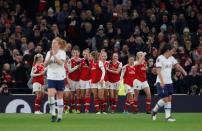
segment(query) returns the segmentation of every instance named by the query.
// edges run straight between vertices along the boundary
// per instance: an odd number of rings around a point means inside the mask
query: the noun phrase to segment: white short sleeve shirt
[[[64,80],[65,77],[66,79],[66,74],[64,66],[64,64],[60,65],[56,63],[53,56],[51,58],[51,62],[48,66],[47,71],[47,79],[52,80]],[[58,59],[63,60],[65,61],[66,59],[66,55],[65,51],[61,50],[59,50],[56,55],[55,55]],[[49,56],[50,56],[50,52],[47,52],[47,54],[45,60],[45,61],[48,60]]]
[[[157,59],[156,62],[156,66],[158,69],[159,67],[163,78],[164,84],[171,84],[173,83],[171,75],[172,75],[172,70],[173,66],[177,64],[178,63],[176,59],[172,56],[168,58],[167,59],[164,55],[160,55]],[[157,74],[157,79],[156,81],[157,83],[160,82],[159,76]]]

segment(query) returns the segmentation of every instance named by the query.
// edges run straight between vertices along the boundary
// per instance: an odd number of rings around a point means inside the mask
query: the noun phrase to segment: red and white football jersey
[[[33,66],[34,70],[34,74],[38,74],[44,71],[45,69],[43,64],[38,65],[36,64]],[[33,83],[37,82],[41,84],[42,85],[44,85],[44,75],[39,75],[41,76],[37,76],[33,77],[32,82]]]
[[[80,69],[79,68],[77,69],[72,72],[69,71],[68,77],[70,77],[68,78],[74,81],[79,81],[80,77]],[[76,60],[72,58],[68,61],[69,67],[70,65],[72,69],[73,68],[76,66],[77,66],[77,62],[81,61],[80,60]]]
[[[104,62],[105,74],[104,80],[105,82],[109,81],[109,77],[108,79],[109,75],[109,71],[108,73],[107,69],[109,66],[109,61],[106,61]]]
[[[124,81],[124,84],[126,84],[132,87],[133,87],[133,81],[136,79],[137,75],[136,67],[135,66],[131,66],[127,65],[125,67],[125,72],[123,77]]]
[[[147,79],[146,74],[146,70],[147,66],[146,62],[145,62],[141,64],[136,66],[137,74],[137,79],[142,82],[146,81]]]
[[[120,81],[120,73],[116,74],[117,73],[108,72],[108,74],[109,82],[114,83]],[[109,69],[115,71],[116,71],[120,68],[122,68],[122,63],[120,62],[116,62],[118,63],[109,63]]]
[[[96,62],[92,61],[91,64],[91,83],[96,83],[100,81],[102,76],[102,71],[100,67],[101,64],[104,64],[100,61]]]
[[[80,71],[81,71],[80,75],[80,79],[84,81],[90,80],[91,76],[90,72],[91,74],[90,69],[90,62],[87,60],[83,58],[82,60],[81,58],[81,64]]]

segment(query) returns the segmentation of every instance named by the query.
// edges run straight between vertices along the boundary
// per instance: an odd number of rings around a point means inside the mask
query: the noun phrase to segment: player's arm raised
[[[67,64],[67,66],[69,73],[71,73],[78,69],[80,66],[80,64],[79,64],[72,68],[71,64],[71,60],[69,60]]]
[[[135,66],[140,65],[144,60],[147,53],[145,51],[140,58],[136,61],[134,63]]]
[[[99,61],[99,68],[100,68],[102,72],[101,81],[102,83],[104,81],[105,73],[106,73],[105,70],[103,62]]]
[[[46,67],[51,63],[51,59],[52,55],[51,51],[49,51],[46,56],[44,63],[45,68]]]
[[[65,61],[61,59],[57,58],[55,55],[53,56],[56,63],[60,65],[64,64]]]
[[[122,81],[125,74],[126,69],[126,65],[124,66],[123,67],[121,71],[121,73],[120,80]]]

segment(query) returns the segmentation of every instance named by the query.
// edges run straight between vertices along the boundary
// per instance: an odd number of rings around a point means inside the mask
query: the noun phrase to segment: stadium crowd
[[[0,94],[21,93],[31,93],[27,86],[33,61],[34,55],[40,53],[45,56],[46,52],[49,51],[52,39],[58,36],[64,39],[68,42],[66,50],[66,54],[70,59],[72,47],[78,45],[81,51],[88,48],[92,51],[104,49],[108,54],[109,58],[115,52],[119,53],[120,59],[124,66],[127,63],[129,55],[134,55],[139,51],[147,52],[147,61],[148,65],[147,72],[147,77],[150,87],[152,93],[156,93],[154,85],[157,76],[155,65],[155,61],[158,55],[159,48],[166,43],[173,44],[177,49],[175,55],[181,65],[189,73],[186,78],[177,70],[173,71],[173,77],[175,88],[175,93],[180,94],[199,95],[202,91],[202,3],[200,0],[28,0],[0,0],[0,71],[1,85]]]

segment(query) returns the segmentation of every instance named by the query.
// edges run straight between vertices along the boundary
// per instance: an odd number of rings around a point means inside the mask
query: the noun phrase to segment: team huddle
[[[172,56],[172,53],[165,55],[172,51],[172,46],[162,48],[165,50],[157,59],[157,70],[158,74],[157,81],[157,90],[160,97],[161,98],[152,111],[151,108],[151,95],[146,76],[146,72],[147,64],[145,58],[146,53],[142,52],[138,52],[136,56],[128,56],[128,64],[122,66],[122,63],[118,61],[119,57],[118,53],[112,53],[112,60],[108,60],[107,53],[103,50],[99,51],[91,51],[88,49],[83,50],[82,54],[83,58],[80,58],[80,52],[78,47],[72,48],[72,57],[67,60],[65,49],[66,42],[60,38],[55,38],[52,42],[51,50],[46,55],[45,60],[43,60],[43,56],[40,54],[35,55],[34,60],[34,64],[31,72],[33,87],[33,91],[36,95],[35,104],[35,113],[40,115],[40,105],[43,94],[44,78],[46,73],[48,88],[48,98],[52,122],[61,122],[63,112],[68,113],[79,113],[83,112],[88,113],[90,109],[90,104],[94,104],[94,112],[97,114],[101,114],[113,113],[116,111],[118,99],[118,93],[121,81],[123,81],[126,93],[127,93],[124,109],[124,114],[127,114],[130,106],[131,112],[136,113],[138,112],[138,99],[139,91],[142,90],[146,93],[146,114],[152,114],[152,119],[155,120],[157,112],[160,107],[164,106],[166,114],[166,119],[169,121],[176,121],[170,116],[171,104],[171,96],[173,92],[172,89],[172,81],[168,78],[171,73],[172,66],[176,65],[186,75],[186,73]],[[162,60],[164,55],[169,57],[163,59],[172,59],[166,63]],[[164,67],[168,71],[166,76],[164,74],[163,69]],[[80,110],[82,106],[85,110]],[[91,103],[91,95],[93,99]],[[170,81],[164,81],[168,79]],[[164,77],[167,77],[165,80]],[[169,105],[165,104],[169,103]]]

